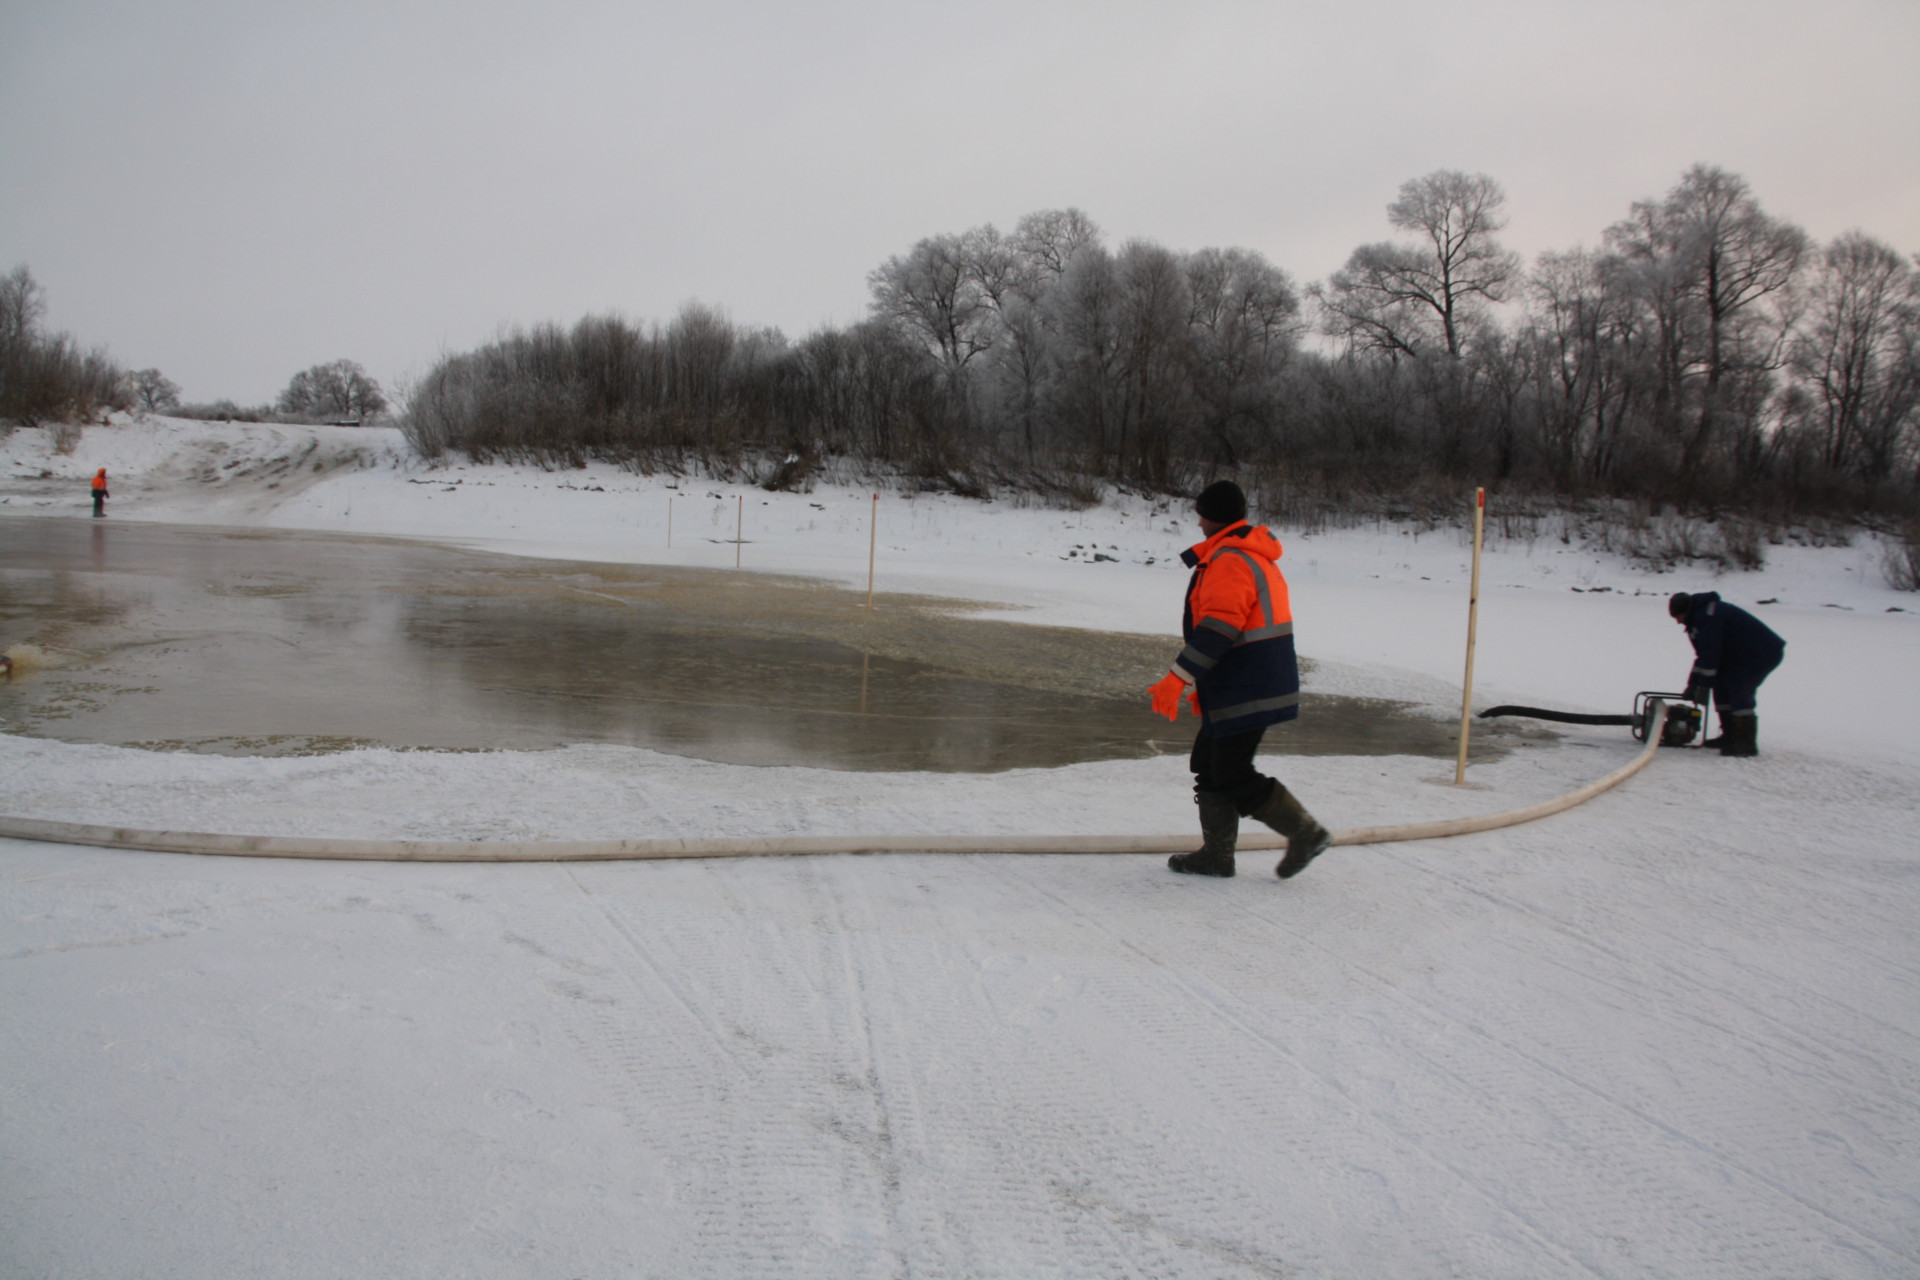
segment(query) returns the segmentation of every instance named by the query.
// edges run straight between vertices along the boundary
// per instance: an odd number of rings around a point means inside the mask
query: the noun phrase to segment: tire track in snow
[[[1751,1143],[1748,1160],[1758,1167],[1797,1165],[1802,1171],[1826,1173],[1838,1197],[1860,1200],[1859,1178],[1811,1165],[1804,1145],[1784,1146],[1786,1135],[1824,1131],[1844,1145],[1830,1127],[1853,1125],[1890,1132],[1913,1132],[1920,1127],[1920,1116],[1910,1101],[1898,1115],[1901,1085],[1889,1079],[1886,1090],[1876,1093],[1854,1079],[1833,1074],[1834,1063],[1799,1041],[1771,1041],[1682,1007],[1672,993],[1657,986],[1633,986],[1496,937],[1488,942],[1528,965],[1551,965],[1574,984],[1587,983],[1614,991],[1646,1018],[1700,1027],[1731,1043],[1712,1058],[1718,1068],[1744,1077],[1752,1073],[1755,1064],[1789,1060],[1802,1086],[1784,1094],[1769,1122]],[[1898,1168],[1874,1170],[1847,1149],[1844,1160],[1874,1182],[1898,1176]],[[1592,1067],[1605,1062],[1605,1052],[1575,1052],[1557,1056]],[[1840,1099],[1821,1109],[1806,1086],[1809,1078]],[[1707,1056],[1708,1048],[1693,1040],[1689,1066],[1698,1072]],[[1734,1103],[1720,1094],[1703,1100],[1717,1115]],[[1742,1159],[1711,1138],[1696,1138],[1731,1161]],[[1689,1132],[1701,1123],[1697,1108],[1686,1108]],[[1728,1133],[1728,1124],[1709,1125],[1712,1132]],[[1872,1062],[1879,1076],[1888,1076],[1883,1063]],[[1769,1082],[1760,1080],[1753,1088],[1763,1089]]]
[[[777,1171],[790,1163],[780,1127],[755,1123],[754,1112],[763,1105],[751,1065],[697,1009],[698,993],[661,975],[669,967],[608,898],[568,868],[556,868],[553,894],[529,894],[513,904],[505,942],[565,972],[544,982],[556,1001],[562,1036],[607,1092],[637,1149],[657,1163],[671,1201],[650,1205],[679,1231],[633,1238],[631,1246],[657,1274],[725,1277],[782,1274],[778,1247],[760,1231],[743,1227],[743,1220],[771,1217],[782,1199]]]
[[[1834,859],[1805,835],[1827,829],[1852,832],[1854,847],[1884,839],[1905,847],[1897,865],[1905,868],[1920,851],[1913,834],[1916,808],[1910,784],[1833,767],[1828,761],[1789,754],[1744,761],[1731,779],[1720,762],[1679,761],[1707,767],[1679,775],[1692,785],[1682,796],[1648,795],[1608,824],[1608,839],[1660,870],[1674,869],[1674,831],[1687,831],[1685,868],[1694,869],[1703,886],[1720,870],[1740,873],[1737,887],[1750,889],[1742,904],[1788,926],[1804,925],[1811,903],[1825,904],[1823,916],[1856,937],[1870,928],[1881,941],[1908,939],[1914,906],[1910,895],[1888,895],[1899,882],[1884,874],[1870,878],[1853,858]],[[1716,817],[1729,811],[1746,815],[1757,808],[1775,819],[1760,830],[1780,833],[1792,848],[1818,851],[1823,859],[1817,871],[1804,858],[1770,855],[1716,838]],[[1910,978],[1920,978],[1920,968],[1880,953],[1859,950],[1852,936],[1835,936],[1830,943]],[[1600,800],[1600,806],[1626,800],[1618,795]],[[1748,830],[1750,817],[1732,829]]]
[[[1286,1264],[1239,1240],[1211,1240],[1119,1204],[1164,1201],[1170,1193],[1164,1161],[1172,1145],[1161,1135],[1148,1142],[1114,1123],[1128,1112],[1125,1092],[1106,1077],[1111,1058],[1048,1022],[1008,1021],[1006,1007],[981,980],[995,972],[1025,974],[1029,942],[1043,952],[1061,930],[1053,912],[1035,920],[1035,903],[1015,885],[1006,886],[1007,904],[982,902],[976,870],[924,859],[838,859],[828,863],[855,931],[850,941],[862,969],[877,1072],[884,1083],[902,1175],[902,1221],[912,1240],[914,1272],[951,1275],[1031,1274],[1036,1269],[1074,1275],[1159,1276],[1197,1274],[1287,1275]],[[1153,1182],[1149,1197],[1126,1191],[1136,1177]],[[965,881],[965,894],[948,895],[937,883]],[[992,921],[993,937],[980,937],[979,912]],[[911,1037],[884,1034],[892,1025],[916,1029]],[[878,865],[906,872],[876,877]]]
[[[1632,913],[1638,937],[1656,936],[1664,948],[1643,947],[1630,955],[1572,923],[1515,897],[1420,860],[1417,853],[1396,849],[1386,854],[1406,867],[1447,883],[1462,894],[1527,918],[1606,962],[1589,969],[1569,964],[1566,970],[1594,983],[1608,982],[1598,974],[1635,974],[1650,969],[1660,980],[1636,989],[1621,989],[1640,998],[1650,997],[1676,1003],[1679,990],[1696,991],[1706,1006],[1736,1009],[1775,1031],[1774,1039],[1761,1039],[1700,1013],[1676,1009],[1676,1015],[1731,1036],[1740,1037],[1770,1053],[1788,1052],[1812,1069],[1827,1070],[1838,1056],[1886,1080],[1889,1089],[1912,1088],[1917,1081],[1896,1079],[1878,1042],[1827,1025],[1815,1035],[1725,985],[1702,978],[1697,972],[1660,957],[1663,950],[1692,951],[1704,947],[1698,938],[1653,933],[1646,926],[1646,914],[1626,908],[1615,915]],[[1794,985],[1797,1010],[1817,1010],[1826,1018],[1837,1012],[1901,1041],[1920,1042],[1920,1035],[1859,1010],[1829,993]],[[1753,987],[1774,990],[1789,981],[1715,949],[1712,954],[1753,978]],[[1911,1058],[1896,1060],[1900,1066],[1910,1064]]]
[[[677,970],[684,997],[713,1012],[713,1023],[739,1044],[752,1083],[720,1091],[693,1080],[670,1103],[678,1114],[671,1124],[656,1117],[641,1131],[658,1136],[669,1151],[697,1146],[704,1154],[699,1168],[683,1168],[681,1202],[699,1218],[693,1229],[700,1256],[717,1259],[710,1274],[862,1276],[968,1273],[918,1265],[915,1252],[929,1243],[922,1231],[905,1240],[889,1202],[907,1182],[885,1176],[891,1162],[905,1162],[894,1073],[884,1065],[878,1025],[870,1064],[858,1026],[873,1004],[863,992],[883,967],[867,959],[847,884],[822,877],[827,860],[783,859],[753,867],[657,866],[588,874],[600,897],[646,912],[653,926],[630,923]],[[858,987],[847,977],[850,963],[860,974]]]
[[[1527,903],[1499,893],[1469,879],[1418,860],[1418,855],[1405,849],[1384,848],[1380,851],[1384,856],[1450,884],[1463,893],[1480,898],[1504,910],[1518,912],[1604,956],[1618,966],[1660,963],[1662,975],[1674,984],[1695,987],[1717,1001],[1740,1007],[1746,1012],[1779,1028],[1782,1033],[1797,1039],[1800,1032],[1732,990],[1710,984],[1697,973],[1656,960],[1647,948],[1630,957],[1589,934]],[[1719,956],[1772,986],[1795,982],[1801,1005],[1838,1008],[1864,1024],[1920,1046],[1920,1033],[1890,1023],[1836,999],[1830,991],[1813,991],[1798,983],[1798,979],[1755,968],[1732,957]],[[1663,933],[1655,936],[1675,950],[1694,949],[1700,945],[1695,937]],[[1872,1052],[1850,1047],[1847,1051],[1869,1062],[1876,1061]],[[1646,937],[1650,922],[1643,914],[1635,920]]]
[[[820,1131],[794,1121],[822,1082],[804,1069],[805,1053],[762,1034],[750,1020],[731,1027],[722,1024],[723,1010],[743,1014],[756,1002],[740,989],[758,970],[755,948],[731,946],[752,919],[729,883],[736,871],[690,864],[677,868],[644,868],[636,875],[589,871],[600,887],[586,892],[650,981],[626,970],[625,978],[641,991],[657,981],[675,1009],[691,1014],[708,1058],[737,1070],[647,1073],[648,1106],[634,1128],[666,1151],[675,1166],[676,1200],[689,1222],[696,1267],[682,1262],[669,1273],[727,1277],[872,1274],[861,1259],[815,1229],[824,1188],[836,1185],[837,1158]],[[671,880],[673,896],[634,902],[611,885],[654,883]],[[635,908],[656,913],[657,941],[643,941],[646,931],[626,917]],[[619,1028],[604,1032],[617,1041]]]
[[[1543,1056],[1497,1035],[1472,1017],[1444,1009],[1354,959],[1305,934],[1284,928],[1236,898],[1232,904],[1243,914],[1317,950],[1366,977],[1393,996],[1446,1021],[1523,1062],[1539,1074],[1549,1075],[1625,1114],[1753,1182],[1789,1200],[1841,1230],[1886,1251],[1905,1265],[1920,1265],[1920,1257],[1868,1227],[1850,1221],[1812,1201],[1788,1185],[1668,1121],[1598,1085],[1581,1079]],[[1496,897],[1471,886],[1457,886],[1496,901]],[[1556,927],[1556,932],[1569,933],[1565,927]]]
[[[589,901],[625,944],[627,949],[650,973],[664,992],[668,993],[687,1021],[704,1033],[709,1044],[723,1062],[731,1065],[742,1082],[750,1080],[752,1075],[732,1044],[713,1024],[708,1015],[696,1005],[680,982],[659,960],[641,938],[611,906],[588,889],[571,864],[564,866],[565,873],[579,892]],[[617,971],[636,992],[645,993],[628,969],[616,967]]]
[[[959,864],[909,858],[783,861],[752,867],[586,872],[599,911],[617,909],[737,1051],[750,1085],[717,1085],[709,1035],[617,1036],[632,1014],[577,999],[566,1004],[598,1038],[653,1057],[634,1107],[643,1134],[675,1160],[688,1230],[703,1274],[788,1274],[1017,1274],[1044,1261],[1074,1275],[1401,1273],[1451,1265],[1467,1274],[1528,1274],[1506,1256],[1487,1264],[1457,1237],[1416,1240],[1380,1206],[1347,1163],[1433,1167],[1434,1143],[1469,1177],[1415,1173],[1401,1187],[1459,1186],[1461,1220],[1484,1219],[1538,1270],[1580,1270],[1556,1239],[1529,1229],[1528,1217],[1561,1228],[1598,1209],[1588,1272],[1641,1273],[1670,1238],[1677,1257],[1694,1253],[1702,1229],[1662,1236],[1664,1209],[1639,1227],[1654,1248],[1614,1255],[1604,1225],[1622,1218],[1616,1184],[1671,1181],[1614,1137],[1555,1143],[1550,1154],[1573,1155],[1564,1169],[1521,1161],[1518,1186],[1504,1185],[1475,1128],[1524,1143],[1526,1115],[1500,1099],[1499,1059],[1534,1081],[1552,1079],[1506,1053],[1448,1054],[1448,1041],[1483,1043],[1456,1015],[1416,1000],[1376,963],[1360,978],[1387,997],[1394,1063],[1411,1067],[1384,1099],[1375,1081],[1328,1070],[1304,1043],[1288,1056],[1271,1010],[1220,984],[1251,975],[1270,988],[1274,966],[1219,964],[1220,952],[1272,951],[1276,923],[1248,900],[1195,955],[1169,964],[1148,925],[1169,894],[1138,901],[1104,894],[1064,909],[1054,869],[1000,858]],[[1296,1190],[1234,1152],[1236,1135],[1206,1130],[1214,1116],[1244,1118],[1247,1133],[1280,1143],[1267,1167],[1328,1170],[1323,1188],[1363,1211],[1355,1224],[1333,1216],[1303,1248],[1270,1246],[1301,1208],[1313,1212],[1313,1185]],[[859,1146],[884,1130],[899,1174],[898,1193],[868,1235],[809,1240],[823,1203],[857,1215],[873,1203],[875,1159]],[[1314,1117],[1293,1137],[1269,1096],[1275,1058],[1290,1062],[1345,1122]],[[1406,1242],[1385,1266],[1317,1255],[1330,1238],[1399,1232]],[[1779,1270],[1778,1233],[1750,1234],[1697,1272],[1729,1274],[1755,1257]],[[1217,1034],[1194,1035],[1197,1016],[1260,1050],[1203,1061]],[[681,1017],[644,969],[625,966],[670,1030]],[[1144,984],[1099,959],[1122,951],[1168,975]],[[514,926],[566,966],[571,951],[516,919]],[[1182,966],[1210,989],[1216,1009],[1170,979]],[[1027,957],[1026,968],[992,974],[977,961]],[[1726,1220],[1726,1196],[1702,1200],[1707,1222]],[[1321,945],[1322,964],[1355,974],[1345,957]],[[1343,1125],[1380,1138],[1342,1145]],[[1269,1034],[1248,1041],[1228,1013]],[[1404,1206],[1432,1232],[1433,1207]],[[1131,951],[1113,946],[1116,932],[1145,940]],[[783,1114],[806,1115],[806,1133],[790,1132]],[[591,993],[615,991],[567,968]],[[997,875],[998,893],[980,885],[982,867]],[[1069,987],[1053,993],[1048,973],[1065,973]],[[1546,1092],[1539,1083],[1517,1085],[1515,1097]]]
[[[1313,1079],[1340,1110],[1374,1130],[1391,1132],[1401,1153],[1429,1166],[1436,1163],[1420,1144],[1384,1122],[1333,1075],[1317,1069],[1271,1037],[1253,1036],[1263,1048],[1256,1061],[1220,1063],[1204,1038],[1195,1061],[1194,1026],[1186,1011],[1194,1005],[1194,988],[1179,980],[1178,970],[1129,942],[1120,932],[1042,889],[1063,913],[1154,968],[1179,998],[1146,1003],[1137,980],[1129,980],[1103,1010],[1119,1025],[1130,1021],[1146,1030],[1154,1043],[1167,1045],[1182,1096],[1206,1095],[1208,1113],[1233,1117],[1233,1129],[1216,1137],[1231,1143],[1253,1134],[1259,1140],[1279,1142],[1294,1165],[1324,1179],[1327,1169],[1338,1169],[1347,1180],[1344,1197],[1330,1206],[1328,1226],[1337,1234],[1385,1237],[1400,1228],[1401,1210],[1389,1197],[1375,1218],[1361,1226],[1351,1222],[1356,1204],[1362,1210],[1388,1186],[1387,1180],[1364,1166],[1354,1166],[1335,1129],[1326,1125],[1323,1102],[1296,1107],[1295,1126],[1284,1123],[1290,1116],[1274,1112],[1271,1058],[1276,1054],[1292,1063],[1300,1076]],[[1508,1261],[1502,1273],[1523,1274],[1543,1256],[1558,1256],[1572,1265],[1584,1265],[1547,1233],[1491,1195],[1480,1194],[1478,1199],[1527,1243],[1524,1262]],[[1432,1254],[1403,1252],[1400,1256],[1329,1264],[1335,1269],[1387,1275],[1434,1265]],[[1247,1029],[1237,1012],[1204,999],[1204,1015],[1237,1031]],[[1466,1268],[1474,1274],[1489,1274],[1502,1268],[1484,1259]],[[1041,871],[1023,863],[1023,882],[1037,888]],[[1144,1195],[1164,1201],[1166,1188],[1156,1178]],[[1293,1187],[1282,1185],[1280,1202],[1291,1205],[1297,1197]],[[1232,1072],[1244,1073],[1249,1083],[1235,1089]],[[1224,1258],[1243,1254],[1229,1245],[1217,1251]],[[1464,1184],[1471,1180],[1453,1176],[1445,1185]],[[1377,1160],[1377,1153],[1363,1152],[1361,1159]],[[1130,1043],[1132,1054],[1146,1051]],[[1257,1211],[1270,1218],[1272,1207]]]
[[[814,900],[819,917],[833,922],[815,931],[815,938],[829,943],[836,956],[845,1013],[854,1033],[847,1038],[856,1055],[854,1072],[835,1077],[866,1102],[871,1116],[864,1126],[834,1117],[828,1129],[869,1164],[886,1226],[885,1252],[892,1257],[895,1275],[909,1276],[914,1272],[901,1221],[903,1172],[901,1155],[896,1145],[892,1107],[879,1064],[867,978],[872,969],[863,963],[852,941],[855,931],[846,900],[847,888],[858,881],[843,878],[828,884],[826,871],[809,861],[796,866],[803,887]]]
[[[928,1155],[940,1142],[929,1139],[923,1093],[905,1040],[892,1052],[876,1031],[877,1026],[912,1026],[926,1015],[927,990],[916,988],[913,1014],[901,1012],[902,988],[889,975],[919,972],[919,966],[894,964],[872,885],[874,865],[871,859],[838,859],[803,865],[803,877],[821,900],[822,935],[835,937],[845,979],[846,1009],[853,1026],[849,1039],[863,1050],[860,1062],[876,1118],[869,1138],[875,1164],[886,1180],[886,1206],[902,1274],[1003,1274],[1006,1266],[975,1259],[925,1257],[930,1253],[965,1253],[964,1235],[984,1228],[1021,1230],[1031,1237],[1044,1237],[1051,1222],[1019,1193],[1031,1187],[1002,1187],[969,1216],[971,1225],[956,1233],[947,1215],[914,1207],[949,1204],[956,1188],[944,1186]],[[1085,1242],[1044,1256],[1072,1258],[1071,1273],[1140,1277],[1122,1241],[1111,1234],[1089,1251]],[[981,1118],[971,1097],[932,1120],[936,1131],[944,1123],[970,1127]],[[941,1025],[951,1027],[970,1018],[952,999],[942,999]],[[980,1194],[977,1179],[967,1178],[957,1188],[969,1197]],[[1080,1132],[1081,1141],[1098,1137]],[[977,1046],[983,1036],[968,1037]]]
[[[1034,892],[1052,901],[1064,912],[1107,934],[1115,944],[1159,971],[1170,985],[1183,992],[1241,1038],[1258,1044],[1274,1055],[1284,1059],[1344,1104],[1350,1116],[1390,1135],[1401,1151],[1420,1159],[1447,1175],[1455,1184],[1472,1189],[1486,1206],[1515,1223],[1536,1248],[1587,1274],[1604,1278],[1608,1273],[1572,1245],[1557,1238],[1549,1226],[1482,1184],[1469,1170],[1433,1152],[1419,1137],[1368,1105],[1335,1076],[1309,1065],[1288,1045],[1260,1026],[1256,1015],[1205,982],[1192,977],[1045,886],[1023,866],[1017,871]]]
[[[897,1229],[911,1243],[905,1256],[908,1274],[1023,1274],[1041,1259],[1069,1274],[1148,1276],[1190,1274],[1200,1259],[1205,1273],[1276,1277],[1296,1274],[1286,1263],[1241,1240],[1212,1238],[1120,1203],[1125,1186],[1103,1190],[1117,1170],[1144,1169],[1156,1180],[1164,1176],[1153,1156],[1111,1123],[1109,1091],[1101,1091],[1088,1114],[1088,1094],[1097,1080],[1082,1045],[1044,1034],[1011,1043],[988,1022],[992,1003],[948,963],[947,939],[966,934],[947,925],[941,903],[901,895],[893,866],[915,879],[911,860],[889,860],[889,874],[876,876],[872,859],[844,859],[822,864],[819,879],[830,892],[850,966],[848,987],[860,1005],[858,1041],[871,1046],[869,1061],[900,1185],[894,1198]],[[930,1024],[950,1029],[942,1043],[965,1046],[971,1082],[957,1097],[950,1090],[933,1109],[913,1039],[887,1033],[886,1028]],[[978,1146],[983,1130],[999,1134],[989,1182],[976,1170],[951,1177],[942,1155],[962,1142]],[[966,1233],[983,1229],[1044,1244],[1013,1258],[967,1250]],[[940,939],[940,956],[902,955],[899,938]],[[956,1193],[968,1198],[968,1227],[957,1227],[952,1209]],[[1043,1100],[1022,1108],[1005,1107],[1005,1095],[1032,1100],[1037,1088]],[[973,1001],[953,998],[972,986]]]

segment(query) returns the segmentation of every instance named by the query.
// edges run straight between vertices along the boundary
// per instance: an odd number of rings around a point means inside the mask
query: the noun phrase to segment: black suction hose
[[[1557,722],[1588,725],[1631,726],[1637,724],[1636,717],[1629,715],[1607,715],[1574,713],[1514,705],[1502,705],[1479,712],[1480,719],[1504,716],[1522,716]]]

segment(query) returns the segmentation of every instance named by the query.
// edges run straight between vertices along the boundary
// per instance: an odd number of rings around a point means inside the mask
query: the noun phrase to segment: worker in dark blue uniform
[[[1670,597],[1669,614],[1685,628],[1696,656],[1687,681],[1686,696],[1703,704],[1711,694],[1721,723],[1721,736],[1704,744],[1718,746],[1722,756],[1744,757],[1757,755],[1757,688],[1784,658],[1785,641],[1751,613],[1725,602],[1714,592],[1692,594],[1681,592]]]

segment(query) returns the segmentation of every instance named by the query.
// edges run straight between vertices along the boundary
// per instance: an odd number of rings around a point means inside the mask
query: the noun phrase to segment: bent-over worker
[[[1687,679],[1686,697],[1703,704],[1711,693],[1721,724],[1721,735],[1702,744],[1719,747],[1722,756],[1749,757],[1757,754],[1757,688],[1784,658],[1785,641],[1751,613],[1727,603],[1714,592],[1692,594],[1681,592],[1670,597],[1669,614],[1685,628],[1696,657]]]
[[[1330,835],[1281,783],[1255,770],[1254,756],[1267,727],[1298,716],[1299,679],[1287,585],[1277,566],[1282,547],[1268,529],[1247,523],[1245,496],[1236,484],[1221,480],[1202,491],[1194,507],[1205,540],[1181,555],[1192,569],[1183,616],[1184,647],[1167,675],[1151,688],[1154,711],[1176,720],[1183,694],[1201,720],[1190,758],[1204,844],[1197,852],[1172,855],[1168,867],[1179,873],[1229,877],[1234,875],[1239,818],[1249,815],[1289,839],[1276,875],[1290,879],[1328,847]]]

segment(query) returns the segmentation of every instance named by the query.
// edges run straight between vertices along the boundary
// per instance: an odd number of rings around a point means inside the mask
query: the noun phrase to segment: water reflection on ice
[[[952,603],[893,596],[868,614],[863,596],[793,579],[655,567],[533,561],[384,539],[50,519],[0,519],[0,645],[34,644],[57,660],[0,687],[0,727],[65,740],[245,754],[306,753],[363,744],[441,749],[536,749],[582,742],[621,743],[730,763],[877,770],[995,771],[1186,750],[1195,721],[1172,726],[1148,712],[1143,688],[1164,670],[1172,640],[977,621]],[[1268,735],[1270,751],[1451,754],[1450,727],[1383,702],[1311,698],[1301,719]]]

